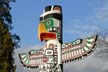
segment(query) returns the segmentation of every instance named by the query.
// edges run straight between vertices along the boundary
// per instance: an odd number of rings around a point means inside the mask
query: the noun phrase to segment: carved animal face
[[[57,40],[48,40],[45,45],[43,51],[44,49],[44,54],[43,59],[44,57],[43,62],[46,63],[54,63],[55,60],[57,60],[57,56],[58,52],[56,51],[59,49],[56,49],[60,47],[58,40],[57,42]],[[56,56],[55,57],[55,55],[56,55]],[[56,62],[57,64],[57,61]]]
[[[38,29],[38,34],[39,40],[44,41],[42,40],[46,41],[51,39],[55,39],[59,38],[61,34],[60,35],[61,31],[61,22],[62,18],[61,11],[61,7],[59,6],[47,6],[45,9],[44,13],[40,16],[40,23]]]

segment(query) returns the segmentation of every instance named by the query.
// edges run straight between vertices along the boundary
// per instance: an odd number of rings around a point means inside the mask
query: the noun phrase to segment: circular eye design
[[[78,44],[82,41],[79,39],[77,40],[76,41],[77,45]]]
[[[63,43],[62,48],[65,48],[67,46],[64,44]]]
[[[51,21],[49,20],[47,20],[47,26],[50,26],[51,25]]]
[[[49,18],[50,19],[45,20],[45,26],[48,31],[52,30],[50,31],[52,31],[53,26],[54,28],[54,20]]]

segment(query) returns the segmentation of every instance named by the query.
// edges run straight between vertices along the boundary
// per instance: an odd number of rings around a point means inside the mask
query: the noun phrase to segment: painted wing
[[[86,57],[92,53],[90,52],[93,52],[95,48],[96,43],[98,35],[97,35],[83,39],[78,39],[72,42],[68,43],[64,43],[62,46],[62,62],[65,63],[70,61],[74,61],[79,60],[85,57]]]
[[[43,50],[41,49],[37,50],[31,50],[27,53],[25,53],[19,54],[20,60],[23,65],[29,68],[29,67],[32,68],[38,67],[39,65],[43,64],[43,58],[42,60],[43,56]]]

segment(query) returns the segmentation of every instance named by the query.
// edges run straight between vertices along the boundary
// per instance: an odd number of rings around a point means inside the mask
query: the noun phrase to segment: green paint
[[[46,29],[48,30],[49,28],[54,27],[54,20],[50,18],[44,21]]]
[[[29,64],[29,60],[27,59],[25,63],[28,64]]]
[[[93,42],[89,41],[86,42],[89,44],[93,44]]]
[[[89,49],[90,48],[87,44],[84,46],[87,46],[85,47]]]
[[[76,42],[74,41],[70,43],[73,45],[76,45]]]
[[[93,39],[93,35],[92,37],[88,37],[87,39]]]

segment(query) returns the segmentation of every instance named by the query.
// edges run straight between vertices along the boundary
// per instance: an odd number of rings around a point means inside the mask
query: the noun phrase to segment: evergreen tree
[[[0,0],[0,72],[15,72],[15,68],[16,68],[14,61],[13,55],[14,53],[14,49],[18,47],[19,47],[18,43],[20,40],[19,36],[15,35],[17,34],[13,34],[10,32],[12,29],[12,24],[11,26],[12,22],[12,17],[10,13],[10,10],[11,8],[9,4],[12,0]]]

